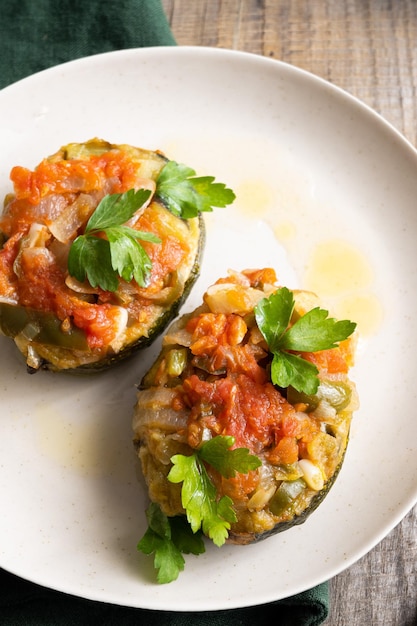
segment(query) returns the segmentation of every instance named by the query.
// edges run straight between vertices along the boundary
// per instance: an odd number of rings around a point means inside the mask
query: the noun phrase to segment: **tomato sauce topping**
[[[39,164],[34,171],[16,165],[11,171],[10,177],[14,185],[15,196],[19,200],[26,199],[32,204],[38,204],[42,198],[48,195],[72,192],[89,192],[103,188],[107,180],[113,179],[114,183],[113,193],[121,193],[134,187],[141,164],[133,162],[122,152],[115,150],[98,156],[93,155],[87,160],[76,159],[55,161],[46,159]]]
[[[113,149],[100,155],[91,155],[86,159],[44,159],[34,171],[18,166],[13,168],[10,176],[14,186],[14,196],[7,197],[5,213],[0,217],[0,228],[8,238],[0,252],[0,295],[16,299],[19,305],[54,313],[61,321],[68,320],[86,332],[87,341],[91,349],[97,349],[107,346],[114,338],[118,331],[118,307],[120,303],[114,294],[98,289],[90,300],[80,297],[65,284],[67,273],[66,265],[49,250],[50,241],[42,246],[35,245],[32,250],[20,255],[18,275],[14,264],[32,223],[49,225],[66,206],[70,206],[80,194],[92,194],[96,202],[104,195],[111,193],[123,193],[135,187],[140,176],[141,163],[133,160],[121,150]],[[157,292],[165,286],[166,277],[178,268],[189,251],[188,243],[165,231],[162,217],[155,223],[152,204],[143,211],[133,228],[155,233],[161,240],[160,244],[142,243],[152,261],[150,284],[146,289],[136,287],[137,301],[133,302],[130,312],[131,316],[140,315],[142,324],[147,313],[146,295]],[[64,259],[68,251],[63,250]]]
[[[247,447],[255,454],[274,443],[276,434],[286,414],[295,414],[294,408],[274,387],[270,382],[258,383],[245,374],[229,374],[224,377],[219,377],[212,381],[202,381],[195,374],[184,380],[184,389],[192,406],[190,418],[190,427],[192,428],[193,420],[198,419],[200,428],[208,428],[216,434],[233,436],[235,440],[234,447]],[[210,413],[204,415],[204,407],[210,407]]]
[[[305,455],[306,446],[320,430],[320,425],[314,417],[302,412],[303,407],[293,406],[269,380],[267,370],[271,360],[266,347],[251,343],[251,335],[243,318],[238,315],[208,312],[199,314],[188,321],[186,328],[192,334],[190,349],[193,355],[194,372],[186,377],[182,385],[182,406],[189,407],[188,444],[195,448],[199,446],[208,428],[212,435],[229,435],[234,437],[234,448],[246,447],[255,455],[264,454],[272,465],[293,464]],[[347,358],[351,350],[347,342],[343,346],[315,353],[303,353],[303,357],[316,365],[321,374],[347,372]],[[233,494],[234,499],[250,493],[256,481],[256,472],[247,474],[238,474],[232,479],[215,478],[223,493]]]
[[[348,363],[345,355],[340,347],[336,347],[328,350],[324,350],[312,353],[301,353],[301,356],[306,360],[314,364],[322,374],[348,373]]]

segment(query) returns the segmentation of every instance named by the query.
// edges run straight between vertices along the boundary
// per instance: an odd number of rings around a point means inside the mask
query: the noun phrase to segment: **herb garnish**
[[[168,481],[175,483],[182,482],[181,498],[189,523],[194,533],[202,527],[203,532],[219,547],[225,542],[231,523],[236,522],[236,515],[233,509],[233,502],[228,496],[224,496],[218,501],[216,497],[216,490],[208,475],[204,462],[208,463],[222,475],[227,478],[235,476],[236,472],[245,473],[260,466],[261,462],[256,456],[250,455],[246,448],[230,449],[234,442],[234,438],[230,436],[216,436],[205,443],[190,456],[176,455],[171,458],[173,465],[168,475]]]
[[[146,512],[148,527],[144,535],[137,545],[137,549],[147,555],[154,553],[154,567],[158,570],[157,581],[162,584],[176,580],[179,574],[184,568],[185,562],[182,554],[201,554],[205,552],[205,548],[201,532],[194,534],[184,516],[167,517],[156,503],[151,503]]]
[[[231,498],[225,495],[218,500],[216,490],[206,470],[205,463],[210,465],[226,478],[234,477],[236,472],[246,473],[262,465],[260,459],[252,454],[245,448],[230,449],[234,442],[234,437],[220,435],[209,440],[189,456],[178,454],[170,458],[173,465],[168,475],[168,480],[173,483],[182,483],[181,494],[182,504],[187,516],[167,518],[156,505],[151,504],[147,511],[148,529],[138,545],[138,549],[146,554],[155,553],[154,562],[155,568],[159,569],[158,582],[168,582],[175,580],[184,567],[184,561],[180,552],[198,554],[204,552],[202,541],[201,532],[208,536],[219,547],[225,543],[231,524],[237,520]],[[177,526],[179,519],[184,525]]]
[[[125,193],[107,195],[100,202],[88,221],[84,234],[77,237],[71,246],[68,259],[68,267],[69,273],[82,283],[87,279],[92,287],[98,286],[107,291],[116,291],[118,287],[118,276],[129,282],[134,278],[140,286],[145,286],[151,267],[151,260],[138,240],[142,240],[159,243],[160,239],[153,234],[136,230],[124,225],[148,199],[151,194],[150,190],[140,189],[136,191],[132,189]],[[104,233],[106,239],[101,237],[99,233]]]
[[[152,234],[130,228],[124,225],[148,199],[151,194],[150,190],[140,189],[136,191],[132,189],[125,193],[108,195],[103,198],[88,221],[84,234],[77,237],[71,246],[68,259],[68,272],[82,283],[87,279],[92,287],[100,286],[104,291],[117,291],[120,276],[129,283],[133,278],[142,287],[146,287],[151,269],[151,261],[139,240],[160,243],[160,239]],[[169,160],[159,174],[157,181],[156,194],[173,214],[185,219],[195,217],[201,212],[213,211],[213,207],[224,207],[234,201],[236,195],[222,183],[215,183],[213,176],[195,177],[195,171],[185,165]]]
[[[301,393],[316,394],[319,385],[318,370],[315,365],[293,352],[315,352],[333,348],[352,334],[356,328],[356,324],[347,320],[338,321],[332,318],[328,318],[328,311],[317,307],[309,311],[290,325],[295,305],[293,293],[284,286],[267,298],[262,299],[255,308],[255,316],[257,324],[268,345],[269,349],[273,354],[273,358],[271,366],[271,379],[273,383],[283,388],[291,386]]]
[[[236,196],[232,190],[228,188],[222,183],[216,183],[213,176],[195,177],[196,172],[192,168],[174,161],[169,161],[160,172],[157,182],[156,193],[172,213],[186,219],[195,217],[201,212],[211,212],[215,206],[222,208],[233,202]]]

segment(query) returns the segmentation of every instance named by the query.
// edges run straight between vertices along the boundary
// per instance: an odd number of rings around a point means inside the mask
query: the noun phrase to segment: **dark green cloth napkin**
[[[0,88],[45,68],[78,58],[119,49],[161,45],[175,45],[175,40],[171,32],[160,0],[125,0],[118,2],[106,0],[0,0]]]
[[[230,626],[318,626],[326,618],[328,610],[327,585],[320,585],[308,591],[277,602],[248,608],[207,612],[164,612],[130,608],[97,602],[71,596],[36,585],[0,570],[0,626]]]
[[[160,0],[124,0],[120,2],[104,0],[0,0],[0,88],[43,69],[77,58],[119,49],[160,45],[175,45],[175,40],[171,32]],[[122,607],[86,600],[50,590],[21,579],[0,569],[0,626],[67,626],[74,625],[127,626],[132,625],[157,626],[247,626],[273,624],[281,626],[317,626],[327,618],[329,607],[329,596],[327,583],[287,599],[260,606],[232,610],[192,613],[152,611]]]

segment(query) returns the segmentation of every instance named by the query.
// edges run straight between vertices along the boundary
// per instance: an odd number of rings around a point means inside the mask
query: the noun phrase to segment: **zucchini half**
[[[347,374],[354,357],[354,336],[335,349],[321,353],[321,364],[317,362],[320,383],[316,394],[308,396],[290,387],[283,389],[272,385],[270,378],[271,353],[256,324],[254,306],[277,289],[273,269],[233,272],[207,290],[201,307],[177,320],[167,330],[159,357],[138,386],[137,399],[132,422],[134,442],[148,489],[150,500],[158,504],[167,516],[185,515],[181,500],[181,485],[168,481],[172,456],[179,454],[189,456],[207,440],[218,435],[232,435],[235,439],[234,447],[246,447],[262,461],[259,468],[234,478],[223,478],[207,464],[207,470],[219,497],[226,495],[232,499],[237,521],[231,524],[228,542],[247,545],[304,522],[324,499],[339,473],[347,447],[352,414],[358,406],[357,390]],[[292,322],[319,304],[316,295],[294,290],[295,307]]]
[[[21,167],[14,167],[11,173],[15,193],[6,196],[0,223],[0,331],[12,338],[25,359],[28,371],[32,373],[42,369],[86,373],[107,369],[151,343],[177,314],[198,276],[204,247],[204,223],[201,217],[183,219],[173,214],[155,194],[156,181],[167,160],[164,154],[127,145],[111,144],[100,139],[93,139],[84,143],[69,144],[41,162],[33,172]],[[70,247],[75,238],[83,232],[88,220],[104,196],[141,188],[150,189],[150,199],[127,224],[131,228],[154,233],[161,243],[141,242],[152,263],[150,277],[146,287],[120,279],[117,291],[111,292],[79,282],[69,275],[67,261]]]

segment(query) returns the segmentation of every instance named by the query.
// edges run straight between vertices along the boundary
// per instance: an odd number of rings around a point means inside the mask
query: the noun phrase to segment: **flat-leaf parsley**
[[[201,533],[193,533],[185,517],[181,516],[173,517],[167,517],[156,503],[151,503],[146,512],[148,527],[144,535],[137,545],[137,549],[147,555],[154,554],[154,567],[158,570],[157,581],[162,584],[174,581],[183,569],[185,563],[182,554],[201,554],[206,551]]]
[[[138,545],[138,549],[146,554],[155,553],[154,566],[158,570],[157,581],[163,583],[175,580],[184,567],[184,560],[181,553],[199,554],[205,551],[202,542],[202,533],[206,534],[219,547],[225,543],[231,524],[237,519],[232,500],[227,496],[218,498],[216,489],[207,472],[205,464],[209,464],[223,476],[227,478],[235,476],[236,472],[246,473],[259,467],[261,463],[259,458],[250,454],[248,449],[244,448],[231,449],[234,443],[234,437],[219,435],[206,442],[191,455],[176,454],[171,458],[172,466],[167,479],[173,483],[182,483],[181,490],[182,504],[187,516],[167,517],[156,504],[151,504],[147,511],[148,528]]]
[[[234,201],[235,197],[234,192],[222,183],[214,182],[215,180],[213,176],[195,177],[196,172],[192,168],[174,161],[169,161],[160,172],[157,182],[156,193],[172,213],[186,219],[195,217],[201,212],[210,212],[215,207],[223,208]]]
[[[268,345],[269,349],[273,355],[271,367],[271,379],[273,383],[283,388],[290,386],[301,392],[309,394],[316,394],[319,385],[318,370],[315,365],[293,352],[315,352],[333,348],[352,334],[356,328],[356,324],[347,320],[338,321],[328,317],[328,311],[317,307],[310,310],[290,325],[295,305],[293,293],[284,286],[267,298],[262,299],[255,308],[255,316],[257,324]]]
[[[68,272],[82,283],[87,279],[92,287],[100,286],[104,291],[117,291],[120,276],[129,283],[134,278],[140,286],[145,286],[151,269],[151,260],[139,242],[141,240],[159,243],[161,239],[150,233],[136,230],[124,225],[148,199],[151,194],[150,190],[140,189],[136,191],[132,189],[122,194],[113,194],[105,196],[98,205],[87,223],[84,234],[77,237],[71,246],[68,259]],[[101,237],[103,233],[106,238]]]
[[[119,277],[129,282],[134,278],[140,287],[146,287],[151,269],[151,261],[139,240],[160,243],[160,239],[150,233],[136,230],[125,225],[138,209],[149,199],[151,192],[145,189],[132,189],[122,194],[110,194],[103,198],[88,221],[84,234],[77,237],[71,245],[68,260],[68,272],[82,283],[87,279],[92,287],[100,287],[106,291],[118,291]],[[233,202],[235,198],[234,192],[222,183],[215,182],[212,176],[196,177],[194,170],[185,165],[169,160],[158,175],[155,194],[174,215],[187,219],[195,217],[201,212],[213,211],[213,207],[224,207]]]

